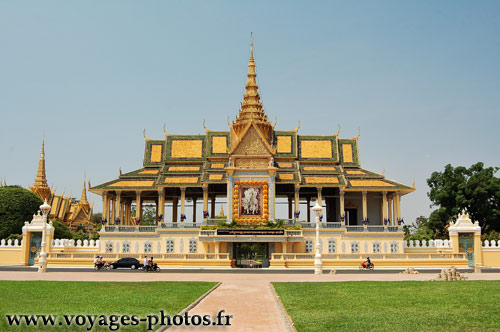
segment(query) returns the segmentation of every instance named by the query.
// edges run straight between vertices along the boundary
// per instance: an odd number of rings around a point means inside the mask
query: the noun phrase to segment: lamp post
[[[320,250],[320,239],[319,235],[320,223],[320,216],[322,213],[322,207],[318,204],[318,200],[315,205],[312,209],[316,216],[315,215],[316,225],[316,241],[315,248],[316,250],[314,264],[315,270],[314,274],[322,274],[322,258]]]
[[[46,247],[46,237],[47,221],[47,217],[51,208],[51,207],[48,203],[47,205],[47,201],[45,198],[44,204],[40,206],[40,210],[42,211],[42,222],[43,220],[42,236],[41,249],[39,263],[39,267],[38,272],[47,272],[47,255],[45,251]]]

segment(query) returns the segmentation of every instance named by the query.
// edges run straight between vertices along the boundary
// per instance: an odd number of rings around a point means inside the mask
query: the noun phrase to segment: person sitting
[[[96,256],[94,260],[94,267],[98,267],[99,256]]]
[[[363,262],[362,265],[363,268],[369,269],[372,263],[371,262],[370,258],[368,256],[366,260],[366,261]]]
[[[105,264],[104,260],[103,262],[103,257],[101,256],[99,256],[98,265],[99,268],[102,268]]]
[[[155,265],[157,265],[153,262],[153,258],[151,255],[149,262],[149,268],[150,270],[154,270],[155,269]]]

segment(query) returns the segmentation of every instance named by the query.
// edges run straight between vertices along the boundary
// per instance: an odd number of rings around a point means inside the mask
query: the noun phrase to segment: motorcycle
[[[369,264],[369,267],[366,262],[364,262],[359,266],[359,270],[373,270],[374,268],[374,264],[372,263]]]
[[[107,265],[110,265],[107,263],[103,262],[100,264],[94,264],[94,270],[98,271],[102,270],[106,270],[107,269]]]
[[[151,267],[147,265],[142,267],[142,269],[144,272],[148,272],[152,271],[156,272],[160,272],[160,268],[156,263]]]

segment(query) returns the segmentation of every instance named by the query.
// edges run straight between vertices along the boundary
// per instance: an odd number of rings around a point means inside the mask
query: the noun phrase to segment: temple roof
[[[43,200],[49,200],[51,195],[51,190],[48,185],[46,175],[45,163],[44,140],[42,140],[42,145],[39,162],[38,166],[38,170],[36,176],[34,184],[29,188],[31,192],[36,194]]]
[[[171,135],[164,130],[166,138],[154,140],[146,137],[143,164],[143,168],[121,175],[116,179],[89,189],[96,193],[117,190],[156,190],[166,187],[199,187],[205,184],[227,183],[227,173],[237,169],[258,169],[262,171],[276,172],[276,183],[292,184],[308,187],[335,187],[347,190],[397,190],[403,192],[411,192],[412,188],[387,179],[382,175],[362,169],[359,156],[358,141],[359,135],[353,138],[339,138],[340,127],[333,135],[298,135],[299,125],[295,130],[281,131],[274,130],[275,126],[269,122],[261,101],[256,78],[255,63],[252,39],[245,91],[239,112],[234,122],[228,123],[230,131],[210,131],[205,126],[205,135]]]

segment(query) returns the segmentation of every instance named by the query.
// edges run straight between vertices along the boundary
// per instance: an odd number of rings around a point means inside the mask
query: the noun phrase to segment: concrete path
[[[209,314],[214,318],[220,310],[225,310],[224,314],[231,315],[230,326],[209,326],[206,328],[201,328],[202,331],[229,331],[260,332],[264,331],[283,332],[287,331],[285,323],[281,316],[276,302],[269,286],[269,283],[265,281],[258,281],[250,283],[243,280],[236,280],[232,281],[225,281],[214,291],[205,298],[197,305],[189,311],[190,315],[198,314],[203,316]],[[200,327],[183,327],[172,327],[167,331],[195,331],[200,329]]]

